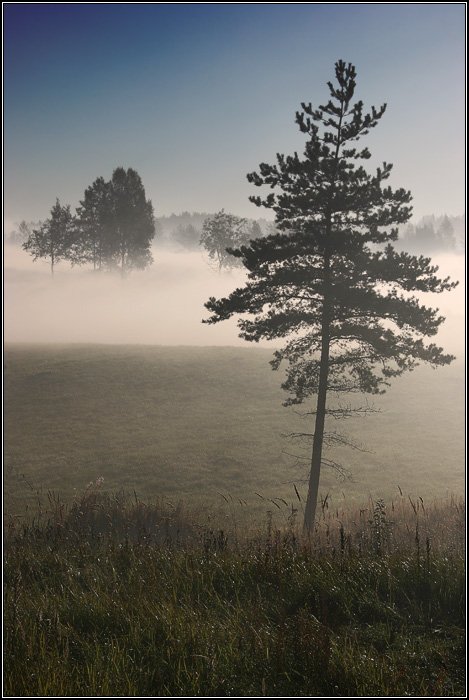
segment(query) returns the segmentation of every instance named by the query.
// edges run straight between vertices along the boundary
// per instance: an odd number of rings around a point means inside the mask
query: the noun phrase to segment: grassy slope
[[[72,345],[66,346],[8,345],[5,354],[5,486],[7,510],[19,510],[37,489],[58,490],[67,498],[101,474],[108,489],[135,489],[141,497],[164,495],[174,498],[219,499],[217,492],[258,501],[253,492],[290,499],[293,491],[290,481],[298,483],[307,472],[307,463],[299,464],[285,452],[307,455],[308,450],[284,440],[282,433],[311,430],[310,423],[280,405],[285,396],[279,388],[281,377],[269,369],[270,351],[257,348],[240,349],[228,348]],[[435,371],[423,368],[395,382],[388,394],[376,400],[383,413],[332,425],[365,443],[372,453],[343,450],[339,458],[353,473],[354,483],[339,483],[333,473],[324,470],[320,491],[332,490],[362,501],[370,493],[388,498],[396,493],[396,484],[406,491],[426,497],[463,489],[463,374],[460,364]]]

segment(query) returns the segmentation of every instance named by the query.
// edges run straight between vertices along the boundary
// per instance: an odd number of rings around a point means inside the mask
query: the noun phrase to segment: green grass
[[[300,537],[292,518],[288,527],[278,531],[269,520],[263,530],[245,537],[234,529],[221,533],[173,508],[163,504],[151,506],[90,488],[68,508],[55,499],[49,521],[9,531],[5,542],[4,657],[4,695],[9,696],[429,696],[464,696],[464,509],[456,499],[426,505],[401,498],[387,512],[382,501],[337,516],[325,506],[312,541]]]
[[[8,345],[5,355],[5,494],[4,692],[5,696],[464,696],[464,509],[458,497],[443,494],[463,492],[463,371],[457,365],[434,372],[421,370],[400,381],[379,402],[383,413],[344,423],[347,432],[374,452],[342,451],[338,458],[353,472],[354,482],[338,482],[334,475],[324,471],[318,524],[310,540],[299,532],[306,487],[299,482],[308,470],[285,452],[301,452],[281,434],[310,431],[307,420],[281,406],[280,376],[269,369],[270,352],[263,349]]]
[[[220,493],[249,513],[265,513],[266,507],[256,492],[267,498],[295,499],[292,481],[304,495],[310,447],[293,444],[282,435],[292,432],[312,432],[311,421],[282,406],[281,375],[270,370],[271,351],[254,347],[245,349],[225,348],[73,345],[6,345],[5,360],[5,502],[7,514],[19,515],[45,501],[49,489],[67,500],[101,475],[108,490],[135,490],[142,498],[164,496],[172,499],[213,504],[221,501]],[[395,498],[398,483],[404,491],[424,498],[462,492],[464,456],[463,370],[460,363],[434,371],[425,367],[395,381],[387,395],[374,400],[382,412],[362,419],[335,422],[332,428],[342,430],[367,446],[370,452],[347,450],[332,453],[352,472],[353,481],[340,482],[334,473],[325,469],[321,479],[321,493],[330,492],[337,503],[345,493],[348,502],[360,503],[369,496]],[[305,457],[303,463],[291,455]]]

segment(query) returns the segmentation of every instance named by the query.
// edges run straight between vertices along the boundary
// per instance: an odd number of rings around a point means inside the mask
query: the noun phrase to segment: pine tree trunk
[[[305,509],[304,520],[304,528],[307,533],[311,533],[314,527],[318,495],[319,482],[321,466],[324,432],[329,364],[329,322],[327,318],[323,322],[322,343],[320,365],[320,370],[315,427],[312,451],[311,467],[307,500]]]
[[[330,276],[330,252],[328,248],[328,242],[331,234],[332,224],[332,205],[335,189],[335,179],[337,171],[341,141],[341,131],[344,112],[344,101],[342,107],[338,125],[337,142],[335,157],[334,177],[331,183],[329,205],[326,221],[326,231],[324,258],[323,303],[321,326],[321,348],[320,369],[316,415],[315,430],[313,440],[311,466],[307,499],[304,517],[304,529],[309,535],[314,528],[318,496],[320,472],[321,468],[328,384],[330,340],[330,313],[329,306],[331,297]]]
[[[312,450],[311,466],[307,499],[304,516],[304,529],[309,535],[314,528],[317,503],[322,456],[328,383],[330,339],[329,296],[329,281],[330,259],[326,252],[324,267],[324,294],[321,327],[321,350],[319,380],[315,427]],[[330,232],[330,222],[327,227]]]

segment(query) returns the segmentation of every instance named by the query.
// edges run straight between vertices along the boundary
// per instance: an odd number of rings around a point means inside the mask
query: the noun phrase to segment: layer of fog
[[[245,273],[241,270],[217,273],[200,252],[180,252],[154,251],[155,262],[147,271],[134,271],[123,281],[117,274],[97,273],[81,268],[72,269],[65,263],[58,264],[52,279],[48,263],[39,260],[33,263],[31,257],[18,247],[6,244],[4,248],[4,334],[6,342],[61,342],[178,345],[251,345],[238,338],[235,320],[212,325],[202,324],[201,320],[209,315],[203,305],[210,296],[224,296],[245,280]],[[447,350],[461,356],[464,346],[464,256],[455,254],[443,254],[432,257],[443,277],[448,275],[461,282],[454,291],[437,295],[422,295],[425,304],[439,308],[446,319],[436,340]]]

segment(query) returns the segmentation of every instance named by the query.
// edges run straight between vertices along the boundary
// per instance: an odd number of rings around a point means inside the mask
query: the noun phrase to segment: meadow
[[[238,518],[266,512],[264,498],[296,501],[294,486],[304,495],[310,455],[309,441],[298,443],[285,436],[293,432],[312,432],[311,417],[297,415],[312,408],[284,409],[280,372],[273,372],[268,364],[272,351],[264,348],[9,344],[5,348],[5,426],[4,481],[6,514],[22,519],[26,511],[46,502],[50,490],[66,502],[100,476],[109,491],[135,491],[140,498],[164,497],[174,501],[220,505],[229,501],[238,508]],[[401,491],[426,499],[461,493],[464,487],[464,385],[462,364],[457,362],[435,371],[423,367],[395,381],[387,394],[371,401],[380,412],[331,424],[331,428],[349,435],[367,451],[344,448],[328,450],[327,456],[342,463],[351,478],[340,479],[334,471],[324,467],[320,488],[322,495],[357,505],[371,497],[391,500]]]
[[[369,451],[345,450],[334,454],[351,472],[353,480],[340,481],[334,473],[324,470],[318,521],[310,539],[301,532],[307,466],[308,446],[294,445],[284,434],[304,430],[308,419],[281,405],[280,375],[269,369],[270,350],[259,348],[8,344],[5,353],[4,695],[9,696],[462,696],[464,692],[464,549],[462,368],[457,364],[434,372],[424,369],[412,373],[375,402],[382,412],[344,422],[346,431]]]

